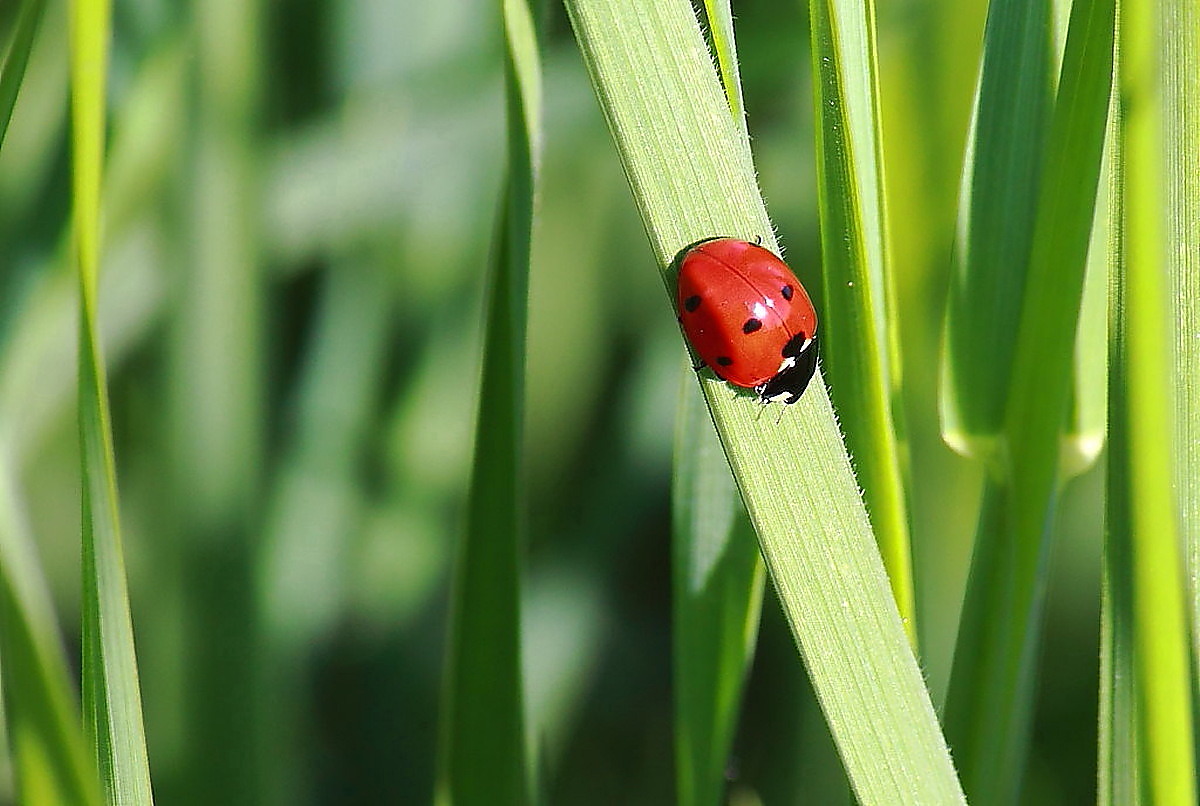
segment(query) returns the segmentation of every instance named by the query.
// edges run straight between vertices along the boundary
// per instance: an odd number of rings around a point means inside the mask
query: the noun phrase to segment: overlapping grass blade
[[[474,804],[522,804],[530,801],[530,771],[527,765],[521,654],[521,562],[524,492],[521,457],[528,277],[537,162],[540,113],[540,68],[535,24],[525,0],[502,0],[508,134],[508,172],[488,281],[483,368],[467,524],[457,562],[436,799],[440,803],[467,806]]]
[[[759,537],[762,552],[859,799],[865,803],[952,803],[961,801],[961,793],[922,680],[897,611],[821,377],[817,375],[803,399],[783,413],[778,424],[753,399],[704,374],[700,381],[735,479]],[[670,267],[680,249],[713,234],[763,240],[770,249],[776,247],[754,174],[690,6],[681,0],[648,4],[624,0],[570,0],[567,9],[595,89],[610,126],[666,284],[671,287]]]
[[[74,244],[79,286],[79,422],[82,471],[83,625],[83,710],[108,802],[125,806],[143,806],[152,802],[150,781],[122,546],[106,374],[97,334],[96,301],[100,248],[100,208],[110,7],[106,0],[74,0],[71,6],[72,146],[72,181]]]
[[[888,258],[873,0],[814,0],[810,5],[817,146],[818,182],[825,281],[822,316],[823,366],[830,379],[832,393],[902,619],[915,646],[917,637],[907,510],[894,417],[893,394],[898,387],[899,359],[889,301],[894,296]]]
[[[1027,277],[1019,302],[1019,322],[1007,331],[1013,334],[1012,374],[1004,391],[1005,413],[998,453],[990,454],[991,470],[959,636],[946,711],[947,732],[973,803],[1008,803],[1019,789],[1028,735],[1033,692],[1033,671],[1045,585],[1051,516],[1060,483],[1059,440],[1070,397],[1076,333],[1098,182],[1112,76],[1114,0],[1080,0],[1073,5],[1056,104],[1049,129],[1031,237]],[[951,315],[950,330],[970,324]],[[976,422],[984,422],[985,407],[975,408]]]
[[[672,496],[673,671],[678,802],[687,806],[720,803],[723,796],[725,775],[746,675],[756,643],[765,574],[755,541],[702,398],[687,377],[677,416],[674,486]]]

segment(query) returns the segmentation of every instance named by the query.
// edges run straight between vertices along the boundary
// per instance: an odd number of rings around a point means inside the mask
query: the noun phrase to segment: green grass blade
[[[1186,155],[1166,162],[1166,254],[1176,308],[1175,355],[1174,376],[1179,379],[1200,379],[1200,286],[1200,173],[1196,169],[1194,155],[1200,154],[1200,5],[1189,0],[1163,0],[1162,6],[1164,154]],[[1177,383],[1175,410],[1176,475],[1182,526],[1190,577],[1195,580],[1200,572],[1200,382]],[[1193,587],[1191,598],[1191,622],[1195,652],[1200,658],[1200,585]]]
[[[993,0],[989,6],[981,71],[959,205],[960,220],[948,300],[941,403],[944,438],[955,450],[985,462],[995,460],[996,441],[1003,427],[1014,341],[997,335],[1016,332],[1035,222],[1043,144],[1052,104],[1050,0]]]
[[[760,540],[763,555],[860,801],[868,804],[959,803],[962,796],[926,691],[897,611],[821,377],[817,375],[803,399],[782,413],[779,423],[753,399],[704,374],[701,382],[730,466]],[[690,5],[680,0],[648,4],[624,0],[570,0],[567,7],[584,60],[616,143],[668,290],[672,287],[670,268],[679,250],[701,238],[716,235],[762,239],[769,248],[776,247],[753,171]],[[807,267],[796,266],[803,280]]]
[[[915,647],[917,635],[907,510],[892,403],[899,363],[890,316],[891,283],[888,256],[878,92],[874,5],[872,0],[820,0],[810,3],[815,113],[817,121],[818,184],[825,280],[821,330],[825,368],[849,448],[902,619]]]
[[[734,30],[734,22],[730,0],[705,0],[704,4],[712,45],[725,94],[735,122],[740,128],[748,149],[749,140]]]
[[[10,469],[0,466],[0,661],[3,665],[3,688],[5,717],[19,802],[33,804],[74,804],[97,806],[101,803],[99,780],[85,741],[76,696],[62,649],[49,595],[33,551],[32,539],[20,514]]]
[[[260,712],[268,698],[253,686],[261,683],[261,614],[255,609],[267,426],[265,279],[261,219],[262,107],[265,101],[264,4],[255,0],[209,0],[194,7],[188,32],[187,87],[193,87],[175,191],[182,213],[171,233],[183,256],[174,282],[167,348],[171,474],[171,563],[186,570],[179,579],[190,674],[204,684],[184,688],[182,704],[190,751],[181,760],[180,785],[200,801],[262,800],[258,755],[270,751],[263,736],[269,725]]]
[[[1068,410],[1077,329],[1112,80],[1114,0],[1080,0],[1073,5],[1057,99],[1048,136],[1028,272],[1015,339],[1012,374],[1006,395],[1005,458],[989,485],[956,652],[946,712],[947,732],[973,803],[1009,803],[1018,791],[1028,737],[1033,689],[1033,674],[1046,581],[1050,523],[1059,484],[1059,436]]]
[[[105,370],[97,334],[96,301],[100,248],[100,205],[110,7],[106,0],[74,0],[71,6],[72,144],[72,182],[74,237],[80,295],[79,412],[83,516],[83,717],[95,750],[108,803],[128,806],[152,804],[137,668],[121,541],[115,467]]]
[[[523,488],[521,455],[528,281],[540,114],[540,69],[534,21],[525,0],[503,0],[508,138],[508,175],[489,280],[484,357],[467,523],[456,570],[445,705],[442,717],[442,738],[437,802],[448,804],[522,804],[531,801],[522,690],[520,609]]]
[[[1120,116],[1114,92],[1106,158],[1111,170],[1109,178],[1109,259],[1112,265],[1109,280],[1108,400],[1109,417],[1105,513],[1106,531],[1102,560],[1101,655],[1098,725],[1097,801],[1100,806],[1138,806],[1142,803],[1141,760],[1133,605],[1130,488],[1121,481],[1130,463],[1127,425],[1129,418],[1123,371],[1128,364],[1125,332],[1123,249],[1121,240],[1123,212],[1123,174]]]
[[[1168,195],[1167,157],[1162,147],[1169,107],[1178,108],[1168,98],[1183,87],[1162,83],[1171,73],[1161,71],[1160,14],[1167,5],[1124,3],[1121,11],[1120,84],[1122,145],[1124,150],[1122,238],[1118,269],[1118,338],[1123,339],[1123,360],[1113,368],[1125,408],[1125,420],[1113,420],[1112,431],[1127,443],[1126,465],[1110,468],[1109,485],[1121,485],[1128,507],[1129,569],[1132,585],[1133,642],[1145,781],[1151,803],[1195,803],[1196,797],[1189,645],[1179,538],[1179,512],[1175,502],[1173,455],[1171,324],[1175,314],[1167,268],[1171,245],[1167,223],[1181,211],[1166,205],[1179,200]]]
[[[45,0],[25,0],[19,11],[11,43],[0,64],[0,146],[2,146],[17,98],[28,61],[45,6]]]
[[[754,652],[762,599],[764,572],[753,533],[749,528],[733,481],[702,399],[687,377],[677,419],[673,500],[672,554],[675,727],[678,802],[684,806],[722,803],[725,776],[747,671]]]

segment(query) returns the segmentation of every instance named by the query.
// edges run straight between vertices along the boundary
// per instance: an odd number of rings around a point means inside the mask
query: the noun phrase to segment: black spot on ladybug
[[[684,300],[684,307],[687,312],[694,312],[699,306],[701,302],[701,297],[698,295],[693,295]]]
[[[781,287],[781,294],[785,300],[790,301],[793,297],[794,293],[794,289],[792,285],[788,284]]]
[[[752,317],[745,322],[742,327],[743,333],[748,335],[762,329],[762,324],[761,320]]]
[[[733,364],[733,359],[727,356],[718,356],[717,360],[717,364],[721,366],[729,366]]]
[[[782,356],[786,358],[797,357],[803,352],[804,345],[807,339],[806,335],[801,331],[786,342],[781,351]]]

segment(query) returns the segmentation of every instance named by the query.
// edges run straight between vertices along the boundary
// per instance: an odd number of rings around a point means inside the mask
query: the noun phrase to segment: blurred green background
[[[297,0],[284,4],[134,0],[115,4],[101,324],[106,338],[126,547],[152,773],[159,803],[425,803],[432,795],[450,564],[462,524],[478,386],[483,281],[500,198],[504,135],[499,8],[487,0]],[[542,2],[545,109],[543,166],[531,274],[526,435],[530,500],[524,638],[529,739],[546,803],[669,803],[674,789],[670,683],[669,484],[675,400],[686,371],[685,354],[626,184],[560,5]],[[979,470],[942,445],[937,422],[937,367],[958,184],[986,6],[982,0],[880,0],[878,11],[886,167],[901,329],[922,663],[936,702],[943,697],[979,497]],[[71,657],[78,657],[79,486],[74,405],[75,292],[66,258],[68,207],[66,7],[50,1],[0,160],[0,446],[17,472],[24,516],[48,576]],[[1069,486],[1059,517],[1027,803],[1079,803],[1093,800],[1101,479],[1091,471]],[[799,0],[744,0],[735,4],[742,80],[759,179],[789,261],[816,299],[820,282],[807,10]],[[835,803],[850,796],[779,609],[769,597],[729,774],[736,803]],[[0,768],[0,802],[11,794],[11,772]],[[12,27],[13,4],[0,7],[0,31]]]

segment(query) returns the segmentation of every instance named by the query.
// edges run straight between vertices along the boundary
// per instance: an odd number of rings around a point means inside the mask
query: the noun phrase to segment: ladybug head
[[[775,402],[791,404],[798,400],[806,389],[816,369],[818,354],[818,339],[815,333],[810,339],[794,340],[797,344],[790,343],[783,349],[784,359],[777,374],[768,381],[755,388],[760,400],[764,405]]]

